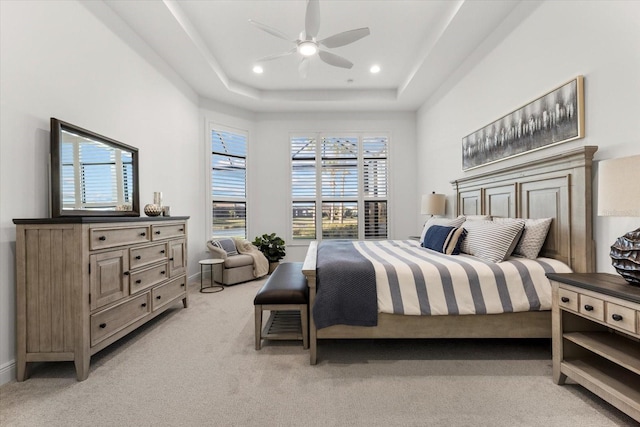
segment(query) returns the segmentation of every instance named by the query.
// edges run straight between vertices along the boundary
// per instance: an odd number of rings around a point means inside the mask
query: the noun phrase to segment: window
[[[101,142],[63,131],[64,138],[61,143],[62,197],[63,207],[71,209],[96,209],[115,208],[122,205],[132,205],[133,189],[133,160],[131,152],[115,149]]]
[[[388,137],[359,134],[355,135],[333,136],[321,134],[312,135],[292,136],[290,140],[291,148],[292,234],[293,239],[334,239],[379,239],[387,237]]]
[[[212,236],[219,237],[239,237],[246,238],[246,169],[247,147],[247,133],[235,130],[222,129],[213,126],[210,130],[211,156],[211,188],[212,210]]]

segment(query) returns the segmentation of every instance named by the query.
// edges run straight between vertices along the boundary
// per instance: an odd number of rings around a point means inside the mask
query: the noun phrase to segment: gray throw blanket
[[[375,274],[373,266],[369,260],[362,256],[354,246],[354,241],[338,240],[320,241],[317,254],[317,284],[316,297],[313,309],[313,316],[317,329],[339,324],[358,326],[376,326],[378,313]]]

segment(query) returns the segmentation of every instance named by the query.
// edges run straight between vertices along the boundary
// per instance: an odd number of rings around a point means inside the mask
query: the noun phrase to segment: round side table
[[[201,272],[201,285],[200,292],[205,293],[215,293],[224,290],[223,284],[219,284],[214,280],[213,269],[214,265],[220,265],[220,269],[222,270],[223,259],[207,259],[199,261]],[[204,269],[206,265],[210,266],[210,286],[204,286],[203,279],[204,273]]]

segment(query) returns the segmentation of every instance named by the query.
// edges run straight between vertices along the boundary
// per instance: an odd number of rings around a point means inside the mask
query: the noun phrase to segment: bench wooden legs
[[[260,351],[262,339],[283,340],[298,340],[302,339],[304,349],[309,348],[309,335],[308,306],[305,304],[280,304],[278,305],[255,305],[255,349]],[[271,315],[264,330],[262,326],[263,321],[262,317],[265,310],[271,311]]]

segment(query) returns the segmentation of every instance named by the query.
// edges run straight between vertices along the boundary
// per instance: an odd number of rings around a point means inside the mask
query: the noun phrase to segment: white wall
[[[0,141],[1,185],[0,206],[0,384],[14,379],[15,335],[15,229],[12,218],[49,217],[48,191],[49,117],[55,117],[139,148],[141,204],[151,203],[154,191],[163,191],[165,204],[172,206],[172,215],[192,215],[189,227],[190,273],[197,271],[194,244],[202,239],[204,208],[202,197],[204,191],[199,113],[195,94],[171,81],[148,61],[153,59],[152,51],[142,55],[128,46],[96,17],[96,11],[78,2],[29,1],[23,2],[1,1],[0,5],[1,75]]]
[[[419,190],[423,192],[433,190],[453,193],[449,181],[465,175],[461,170],[461,138],[579,75],[585,76],[586,138],[545,149],[533,154],[470,171],[471,175],[535,157],[584,145],[597,145],[596,161],[640,153],[640,24],[640,2],[616,1],[548,1],[543,3],[476,66],[469,71],[452,89],[421,109],[417,116]],[[617,237],[640,226],[640,219],[596,217],[594,212],[594,236],[596,241],[597,271],[614,272],[610,264],[609,247]],[[597,190],[597,164],[593,187]]]

